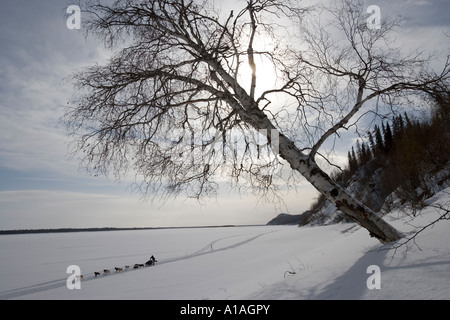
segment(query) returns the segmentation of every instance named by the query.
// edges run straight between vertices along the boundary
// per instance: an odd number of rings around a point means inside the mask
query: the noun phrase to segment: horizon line
[[[0,235],[28,234],[51,233],[59,233],[82,232],[95,232],[118,231],[129,231],[148,230],[171,229],[203,228],[237,227],[265,226],[268,224],[260,224],[238,225],[227,224],[225,225],[217,225],[195,226],[180,226],[158,227],[98,227],[76,228],[69,228],[65,227],[61,228],[49,228],[27,229],[22,229],[0,230]]]

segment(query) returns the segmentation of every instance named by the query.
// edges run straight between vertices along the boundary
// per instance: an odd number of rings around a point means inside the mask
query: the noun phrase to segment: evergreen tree
[[[350,174],[353,174],[355,171],[356,170],[355,167],[352,156],[351,152],[349,151],[347,155],[348,159],[348,169],[350,172]]]
[[[348,163],[350,174],[353,174],[358,168],[357,162],[355,158],[355,155],[353,147],[352,148],[352,152],[349,151],[348,154]]]
[[[384,144],[382,136],[380,129],[378,125],[375,125],[374,131],[376,146],[374,150],[373,151],[374,155],[379,155],[384,149]]]
[[[362,164],[362,152],[361,145],[359,139],[358,139],[356,143],[357,160],[359,166],[363,165]]]
[[[353,147],[352,145],[352,151],[353,167],[355,168],[355,172],[356,171],[358,167],[358,163],[354,148]]]
[[[373,152],[375,152],[376,146],[375,141],[374,143],[374,139],[372,134],[373,133],[369,131],[368,134],[370,146],[370,150]]]
[[[390,153],[388,152],[392,149],[393,145],[394,144],[392,131],[390,126],[388,122],[385,127],[383,125],[384,130],[383,135],[384,133],[384,149],[385,153]]]
[[[406,112],[404,114],[405,118],[406,126],[407,129],[412,127],[412,124]]]
[[[401,136],[404,130],[404,121],[402,115],[400,115],[398,116],[393,118],[393,134],[394,144],[398,142],[396,140],[400,139]]]
[[[370,152],[366,146],[366,143],[363,142],[361,145],[361,164],[363,165],[367,163],[370,159],[369,152]]]
[[[363,166],[366,162],[367,157],[366,146],[364,142],[362,142],[361,145],[361,163]]]

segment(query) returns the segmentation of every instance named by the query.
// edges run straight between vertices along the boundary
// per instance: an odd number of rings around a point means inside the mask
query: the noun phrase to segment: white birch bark
[[[368,230],[370,236],[374,237],[384,244],[396,241],[403,237],[402,233],[383,220],[381,216],[359,201],[331,179],[316,163],[312,161],[296,147],[294,143],[282,134],[279,134],[279,155],[290,164],[291,168],[299,172],[308,181],[340,210],[346,215]],[[275,129],[266,116],[261,112],[253,108],[252,124],[259,129]]]

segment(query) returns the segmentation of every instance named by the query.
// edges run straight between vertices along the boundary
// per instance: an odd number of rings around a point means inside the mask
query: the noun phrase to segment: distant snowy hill
[[[301,219],[301,215],[294,215],[283,213],[282,213],[267,223],[267,225],[297,225],[299,224]]]

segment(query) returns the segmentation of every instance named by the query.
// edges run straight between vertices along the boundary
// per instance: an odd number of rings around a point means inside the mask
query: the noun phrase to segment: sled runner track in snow
[[[214,245],[219,242],[227,239],[239,237],[241,237],[244,235],[232,235],[234,236],[230,236],[218,239],[211,242],[201,249],[187,256],[196,256],[201,255],[205,253],[214,251]],[[259,237],[260,235],[256,236]],[[247,242],[246,240],[245,242]]]
[[[67,286],[67,280],[70,275],[68,274],[67,278],[40,283],[20,288],[8,290],[0,293],[0,300],[5,300],[17,298],[26,295],[49,290]],[[128,268],[122,268],[116,267],[102,270],[102,272],[94,272],[82,275],[78,278],[81,282],[81,284],[88,281],[110,277],[116,275],[139,270],[143,268],[148,268],[153,266],[146,266],[142,264],[143,267],[138,268],[140,269]]]
[[[66,278],[62,279],[56,280],[46,282],[25,287],[16,289],[12,289],[4,292],[0,292],[0,300],[6,300],[15,298],[30,294],[39,292],[53,289],[66,286],[67,279]]]
[[[162,265],[164,264],[193,258],[207,254],[213,254],[213,253],[236,248],[251,242],[264,235],[271,232],[267,232],[255,235],[234,235],[214,240],[199,250],[185,256],[170,258],[157,262],[157,265]],[[17,298],[31,294],[59,288],[66,287],[68,278],[70,275],[68,274],[66,278],[40,283],[20,288],[8,290],[0,293],[0,300],[5,300]],[[117,266],[97,271],[91,273],[83,274],[80,280],[82,284],[87,281],[98,280],[103,279],[117,275],[121,275],[130,272],[135,272],[144,269],[150,268],[155,266],[149,266],[142,264],[133,264],[141,267],[137,268],[134,268],[132,263],[131,265],[122,267]],[[245,237],[241,241],[233,242],[226,246],[214,249],[214,246],[225,240],[239,237]]]
[[[221,241],[232,238],[238,237],[242,237],[244,235],[235,235],[222,238],[215,240],[211,242],[201,249],[191,254],[184,256],[176,258],[172,258],[166,259],[158,263],[159,265],[192,258],[207,254],[211,254],[217,252],[233,249],[239,247],[257,239],[262,236],[272,232],[272,231],[263,233],[247,238],[243,240],[224,247],[218,249],[214,249],[214,245]]]

